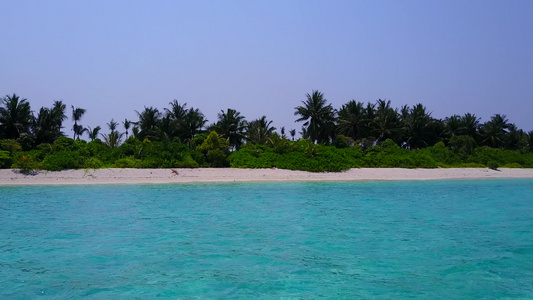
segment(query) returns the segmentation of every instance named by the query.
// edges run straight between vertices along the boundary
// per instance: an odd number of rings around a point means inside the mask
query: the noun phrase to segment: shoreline
[[[352,169],[340,172],[327,172],[319,173],[278,169],[199,168],[195,169],[123,169],[111,168],[113,169],[46,171],[40,171],[33,175],[24,175],[13,169],[0,169],[0,186],[47,185],[136,184],[172,184],[195,183],[260,182],[310,182],[375,181],[413,181],[438,180],[500,179],[533,178],[533,169],[516,169],[502,168],[498,170],[493,170],[486,168],[458,168],[418,169],[388,168],[368,168]]]

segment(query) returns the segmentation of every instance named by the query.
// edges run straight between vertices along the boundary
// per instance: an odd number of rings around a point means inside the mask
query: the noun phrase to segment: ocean
[[[30,186],[0,186],[0,299],[61,299],[72,298],[107,299],[150,299],[159,297],[177,299],[462,299],[533,298],[533,179],[508,180],[291,183],[229,183],[142,185]]]

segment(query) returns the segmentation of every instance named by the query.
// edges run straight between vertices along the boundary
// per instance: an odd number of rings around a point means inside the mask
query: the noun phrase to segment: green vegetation
[[[138,113],[138,121],[125,120],[120,123],[113,120],[106,124],[109,129],[108,133],[102,134],[100,125],[92,128],[81,125],[86,109],[72,107],[73,138],[69,138],[61,131],[66,118],[66,105],[56,100],[50,108],[41,108],[35,116],[29,102],[14,94],[3,98],[0,104],[0,168],[15,168],[26,174],[39,170],[88,169],[115,167],[122,168],[189,168],[206,167],[275,168],[318,172],[343,170],[362,167],[445,168],[452,167],[533,168],[533,131],[526,133],[508,121],[504,115],[496,114],[484,124],[473,114],[455,115],[441,120],[433,118],[422,104],[394,109],[389,101],[380,99],[374,103],[363,103],[352,100],[335,110],[320,91],[313,91],[294,111],[297,121],[303,123],[300,140],[295,140],[296,129],[288,130],[290,138],[285,135],[285,127],[278,133],[266,116],[248,122],[236,109],[221,110],[217,121],[209,125],[200,110],[174,100],[164,110],[148,106]],[[89,141],[81,139],[85,133]],[[120,124],[126,130],[120,133]]]

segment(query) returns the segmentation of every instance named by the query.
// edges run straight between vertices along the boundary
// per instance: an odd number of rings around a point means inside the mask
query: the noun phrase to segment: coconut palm
[[[302,101],[302,106],[295,107],[294,115],[300,116],[295,122],[304,122],[303,126],[305,129],[305,138],[309,138],[312,142],[325,143],[329,143],[334,136],[335,126],[335,111],[331,105],[326,103],[327,101],[322,93],[318,91],[313,91],[312,94],[306,94],[306,100]]]
[[[159,135],[158,140],[163,142],[167,144],[171,142],[176,141],[179,139],[175,136],[175,132],[171,116],[168,114],[164,115],[159,121],[157,125],[158,133]]]
[[[525,134],[523,130],[519,130],[516,125],[513,123],[508,125],[508,131],[506,135],[505,134],[504,148],[510,150],[518,150],[520,147],[520,143],[522,139]]]
[[[411,149],[417,149],[433,145],[436,139],[435,134],[435,123],[430,113],[428,113],[426,108],[421,104],[417,104],[408,110],[408,114],[403,121],[405,133],[405,142],[407,147]],[[405,112],[404,109],[401,110]]]
[[[139,127],[139,131],[138,135],[139,139],[144,140],[142,139],[159,140],[159,133],[158,124],[162,116],[161,112],[157,108],[149,107],[145,107],[145,109],[141,112],[136,111],[139,118],[139,120],[137,123]]]
[[[171,116],[172,119],[176,122],[178,122],[185,118],[185,117],[187,113],[187,103],[180,104],[177,100],[174,100],[168,104],[170,104],[170,109],[165,108],[166,113]]]
[[[114,119],[110,119],[112,120],[108,123],[106,123],[111,133],[117,132],[116,131],[116,129],[119,124],[118,122],[114,121]]]
[[[126,141],[128,138],[129,131],[128,133],[128,131],[131,126],[132,122],[126,119],[122,122],[122,123],[125,129]]]
[[[276,128],[271,126],[272,121],[267,121],[266,116],[262,116],[262,117],[256,120],[249,122],[247,126],[246,131],[245,137],[247,141],[252,144],[266,144],[270,136],[275,132]]]
[[[32,118],[30,106],[26,99],[22,99],[14,93],[12,96],[7,95],[1,100],[2,105],[0,108],[0,139],[16,139],[23,133],[28,133],[32,122]]]
[[[187,111],[181,122],[179,124],[178,130],[181,141],[185,143],[190,143],[194,137],[196,135],[202,132],[202,128],[204,127],[207,122],[202,112],[198,109],[191,108],[187,110]]]
[[[533,130],[531,131],[529,131],[526,135],[528,151],[531,153],[533,153]]]
[[[378,99],[376,106],[375,115],[372,122],[373,131],[378,143],[385,141],[387,139],[398,140],[402,129],[399,118],[399,115],[397,111],[391,107],[391,101]]]
[[[470,113],[467,113],[461,117],[460,120],[460,132],[459,130],[460,135],[466,135],[470,136],[475,139],[477,139],[479,135],[479,119],[475,115]]]
[[[239,149],[242,143],[244,136],[244,132],[246,128],[247,124],[244,116],[241,116],[240,112],[233,109],[228,109],[225,113],[222,109],[218,116],[218,122],[212,127],[216,132],[220,134],[221,137],[228,139],[231,148],[235,149]]]
[[[39,112],[37,117],[33,118],[32,131],[35,139],[35,143],[38,145],[44,143],[52,143],[61,135],[61,131],[57,128],[54,120],[53,115],[50,109],[42,107]]]
[[[452,115],[452,116],[445,118],[444,122],[445,124],[445,131],[448,138],[451,138],[455,136],[461,135],[461,117],[458,115]]]
[[[359,102],[352,100],[343,105],[339,111],[338,116],[338,133],[344,135],[353,139],[358,140],[364,138],[368,136],[369,126],[370,121],[367,116],[363,102]]]
[[[293,141],[294,141],[295,135],[296,135],[296,131],[295,129],[291,129],[289,132]]]
[[[80,135],[87,130],[80,125],[78,125],[78,123],[86,111],[86,109],[80,108],[75,108],[74,106],[70,106],[72,107],[72,119],[74,122],[73,129],[72,129],[74,133],[73,139],[79,139]]]
[[[198,109],[192,107],[188,109],[187,107],[187,103],[180,104],[177,100],[173,100],[175,101],[170,102],[170,109],[165,109],[167,115],[171,117],[173,132],[173,136],[177,137],[180,141],[185,143],[189,143],[196,134],[200,133],[207,122],[202,112]]]
[[[99,126],[94,127],[96,128],[91,129],[91,127],[88,127],[88,133],[89,137],[93,142],[97,138],[101,129],[101,127]]]
[[[111,148],[115,148],[119,146],[121,144],[124,133],[120,133],[116,131],[114,131],[108,134],[102,134],[103,140],[104,138],[104,143]]]
[[[504,148],[505,143],[506,135],[511,124],[507,121],[506,115],[496,114],[490,118],[492,119],[482,125],[480,130],[481,138],[481,144],[491,147],[496,148]]]
[[[60,101],[55,101],[52,108],[48,108],[42,107],[38,113],[37,117],[32,117],[32,130],[33,136],[35,140],[35,144],[38,145],[42,143],[52,143],[58,138],[64,134],[61,132],[62,126],[62,122],[67,118],[64,112],[65,112],[66,106]]]

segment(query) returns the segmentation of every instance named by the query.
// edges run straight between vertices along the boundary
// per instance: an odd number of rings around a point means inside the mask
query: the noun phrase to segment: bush
[[[167,168],[172,167],[169,161],[161,157],[147,157],[146,159],[142,160],[142,168]]]
[[[461,160],[459,156],[452,151],[447,148],[441,141],[433,146],[421,149],[415,151],[420,154],[428,157],[432,159],[436,165],[434,167],[449,167],[454,165],[460,163]]]
[[[0,150],[0,168],[9,168],[12,164],[12,158],[9,153],[10,152],[6,151]]]
[[[209,163],[211,167],[225,167],[229,166],[229,164],[226,158],[226,153],[219,149],[215,149],[211,150],[208,150],[206,156],[207,160]]]
[[[72,139],[62,136],[57,139],[54,142],[52,147],[54,152],[61,151],[73,151],[78,150],[78,148],[76,142]]]
[[[28,151],[35,147],[35,141],[33,137],[29,134],[27,133],[23,133],[21,134],[20,135],[18,139],[17,137],[17,141],[21,146],[23,151]]]
[[[499,166],[498,162],[494,161],[490,161],[489,163],[488,161],[487,167],[493,170],[497,170]]]
[[[501,167],[503,168],[525,168],[521,165],[516,163],[508,163],[510,164],[506,164]]]
[[[83,168],[94,169],[98,169],[104,167],[104,165],[102,161],[97,158],[93,157],[89,157],[85,162],[84,161]]]
[[[6,139],[4,140],[0,140],[0,150],[8,151],[11,155],[15,152],[23,150],[20,144],[16,141],[12,139]]]
[[[316,172],[333,171],[339,171],[356,167],[359,167],[363,155],[360,147],[352,147],[339,149],[333,146],[316,145],[306,140],[302,140],[297,142],[288,141],[287,152],[283,154],[278,153],[278,150],[270,146],[260,146],[246,147],[232,153],[229,157],[231,167],[244,168],[270,168],[274,167],[282,169],[300,170]]]
[[[459,168],[486,168],[486,165],[477,163],[460,163],[455,165],[454,166],[454,167]]]
[[[491,162],[499,165],[503,165],[511,163],[515,163],[519,164],[523,166],[528,164],[528,156],[523,154],[517,151],[499,149],[487,147],[480,147],[475,149],[473,154],[467,159],[468,162],[472,162],[486,165],[487,167]]]
[[[74,151],[59,151],[45,157],[41,164],[41,168],[45,170],[56,171],[67,169],[78,169],[80,166],[80,156],[78,152]]]
[[[192,155],[184,155],[182,159],[183,160],[173,160],[172,165],[173,167],[182,168],[198,168],[199,166],[199,164],[190,156]]]
[[[450,139],[449,144],[451,150],[456,154],[463,158],[465,158],[473,153],[474,150],[476,146],[476,142],[475,141],[471,136],[465,135],[461,135],[459,136],[454,136]]]
[[[38,167],[37,163],[33,161],[33,160],[30,156],[24,155],[22,155],[18,157],[17,161],[13,164],[12,168],[19,169],[21,173],[26,174],[26,175],[35,173],[38,168]]]
[[[131,157],[127,157],[117,160],[114,165],[114,166],[118,168],[142,168],[143,166],[143,162],[142,160]]]

